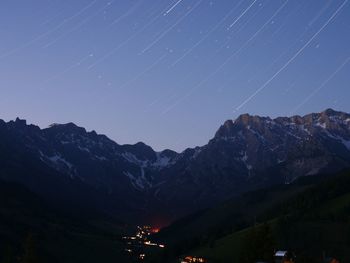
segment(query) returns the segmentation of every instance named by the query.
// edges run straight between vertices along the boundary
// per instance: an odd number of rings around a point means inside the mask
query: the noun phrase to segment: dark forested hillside
[[[0,262],[29,262],[41,263],[48,262],[64,263],[71,262],[98,262],[101,260],[104,262],[124,262],[124,257],[122,253],[121,238],[121,234],[125,226],[117,220],[108,217],[101,214],[78,207],[73,204],[66,204],[65,208],[51,205],[21,185],[0,181]]]
[[[271,250],[286,249],[294,251],[298,257],[298,262],[321,262],[323,255],[337,257],[343,262],[350,260],[350,172],[346,171],[333,176],[321,176],[312,180],[305,179],[299,180],[290,185],[283,185],[259,191],[248,193],[240,198],[211,209],[203,211],[178,221],[169,227],[160,232],[158,236],[159,240],[168,240],[170,245],[160,261],[165,260],[169,261],[183,254],[190,254],[201,255],[211,259],[215,262],[232,262],[236,261],[253,262],[261,260],[267,260],[263,253],[265,245]],[[247,254],[255,252],[255,256],[249,260]],[[259,234],[264,242],[259,242]],[[270,246],[266,245],[270,241]]]

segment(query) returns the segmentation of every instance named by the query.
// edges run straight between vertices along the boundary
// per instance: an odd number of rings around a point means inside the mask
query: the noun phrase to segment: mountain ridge
[[[350,114],[329,109],[320,113],[313,113],[301,116],[271,118],[243,114],[234,120],[227,120],[219,128],[212,139],[205,145],[187,149],[179,153],[171,150],[156,151],[151,147],[141,142],[134,144],[119,144],[109,138],[94,131],[89,131],[73,123],[55,124],[43,129],[18,118],[8,122],[0,121],[0,153],[4,150],[5,162],[12,167],[21,154],[30,158],[30,166],[33,163],[50,174],[54,173],[68,184],[71,179],[102,194],[104,200],[109,197],[113,207],[117,204],[125,210],[151,214],[161,210],[171,218],[190,213],[195,209],[201,209],[248,191],[276,184],[287,184],[301,176],[337,171],[350,166]],[[17,175],[10,177],[0,173],[0,177],[32,185],[31,178]],[[24,170],[28,164],[21,164]]]

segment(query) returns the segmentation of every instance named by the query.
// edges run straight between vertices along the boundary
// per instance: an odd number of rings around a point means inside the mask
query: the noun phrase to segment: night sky
[[[119,143],[133,143],[143,141],[157,150],[168,148],[179,151],[189,147],[205,144],[226,119],[233,119],[245,112],[272,117],[317,112],[329,108],[350,112],[350,0],[238,0],[73,0],[0,0],[0,118],[7,121],[19,117],[44,128],[53,123],[73,122],[88,129],[103,133]]]

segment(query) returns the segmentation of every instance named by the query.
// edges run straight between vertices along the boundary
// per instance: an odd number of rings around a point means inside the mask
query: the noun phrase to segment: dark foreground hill
[[[65,208],[50,205],[44,200],[21,185],[0,181],[0,262],[9,263],[30,262],[41,263],[50,262],[54,263],[101,262],[127,262],[122,252],[123,248],[121,244],[121,233],[125,230],[124,226],[116,220],[102,215],[93,211],[89,211],[66,203]]]
[[[336,175],[316,178],[312,180],[299,180],[290,185],[282,185],[267,189],[248,193],[239,198],[180,220],[158,233],[158,239],[168,242],[168,248],[163,255],[154,258],[149,262],[174,262],[181,255],[195,255],[203,256],[217,263],[268,261],[274,249],[295,251],[297,258],[297,262],[322,262],[323,256],[330,256],[338,258],[342,262],[348,262],[350,258],[350,172],[346,171]],[[256,235],[261,234],[260,241]]]

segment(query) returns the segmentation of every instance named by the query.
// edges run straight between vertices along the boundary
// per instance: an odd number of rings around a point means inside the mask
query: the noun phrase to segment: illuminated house
[[[180,259],[180,263],[208,263],[208,262],[205,258],[201,257],[193,256],[187,256],[185,257]]]
[[[295,257],[296,256],[292,253],[288,251],[277,251],[275,254],[275,263],[294,263]]]

